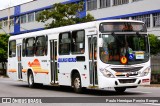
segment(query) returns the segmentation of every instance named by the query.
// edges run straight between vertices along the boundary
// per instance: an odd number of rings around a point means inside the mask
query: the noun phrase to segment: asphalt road
[[[51,99],[53,99],[58,100],[56,101],[60,103],[55,103],[54,102],[55,106],[59,105],[58,106],[66,105],[65,106],[89,106],[102,106],[106,105],[119,106],[131,106],[129,105],[138,106],[147,106],[160,105],[160,104],[156,103],[100,103],[97,102],[101,101],[103,102],[103,98],[105,102],[106,99],[115,98],[119,98],[124,97],[128,99],[136,98],[151,97],[159,97],[160,99],[160,87],[141,87],[129,89],[126,90],[125,93],[121,94],[116,93],[113,89],[105,90],[85,90],[83,94],[80,94],[74,93],[72,88],[68,87],[57,87],[49,86],[45,85],[37,88],[29,88],[26,82],[14,81],[8,78],[0,78],[0,97],[14,97],[21,98],[25,97],[38,98],[36,99],[43,97],[55,97]],[[72,102],[72,98],[73,100],[73,102],[77,102],[75,98],[83,100],[86,99],[85,102],[88,101],[88,103],[72,103],[68,103],[71,102]],[[21,104],[5,104],[1,103],[0,105],[19,105]],[[34,106],[44,106],[44,104],[39,104],[34,104]],[[33,105],[31,104],[22,104],[25,105]],[[46,105],[54,105],[52,104],[45,104]],[[61,97],[59,98],[54,98],[56,97]],[[68,102],[66,104],[65,101]],[[50,98],[46,99],[49,100]]]

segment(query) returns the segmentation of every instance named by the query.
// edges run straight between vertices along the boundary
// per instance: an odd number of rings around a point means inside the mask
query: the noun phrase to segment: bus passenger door
[[[51,68],[50,66],[51,72],[51,83],[55,84],[55,82],[56,84],[58,80],[58,76],[57,63],[57,40],[50,40],[50,64]]]
[[[9,77],[15,80],[19,79],[18,78],[18,71],[17,67],[18,63],[17,58],[17,51],[16,40],[12,40],[8,42],[10,43],[9,44],[8,47],[9,45],[8,58],[8,65],[7,70],[8,72],[7,73]]]
[[[22,70],[21,57],[21,48],[22,46],[21,45],[17,45],[17,53],[18,67],[18,78],[19,80],[22,79]]]
[[[89,56],[89,70],[90,80],[90,84],[91,86],[95,86],[98,85],[98,79],[97,74],[98,76],[97,71],[97,37],[94,35],[90,36],[88,36],[88,42]]]

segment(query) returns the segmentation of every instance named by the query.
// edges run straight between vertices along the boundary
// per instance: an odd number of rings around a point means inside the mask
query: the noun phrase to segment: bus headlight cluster
[[[141,76],[147,76],[151,69],[149,66],[148,68],[147,68],[142,72]]]
[[[100,71],[105,77],[110,78],[114,78],[114,75],[106,69],[100,69]]]

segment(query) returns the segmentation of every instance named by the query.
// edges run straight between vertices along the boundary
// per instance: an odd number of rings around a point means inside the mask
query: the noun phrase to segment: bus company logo
[[[11,100],[11,98],[2,98],[2,103],[12,103]]]
[[[35,73],[44,73],[48,74],[49,73],[48,70],[44,69],[43,70],[38,59],[36,59],[32,62],[28,62],[28,66],[32,68]]]
[[[75,58],[60,58],[59,57],[58,62],[76,62],[78,60]]]
[[[129,77],[131,75],[128,73],[127,72],[126,77]]]
[[[40,67],[40,63],[38,59],[36,59],[32,62],[28,62],[28,66],[31,67],[35,66]]]

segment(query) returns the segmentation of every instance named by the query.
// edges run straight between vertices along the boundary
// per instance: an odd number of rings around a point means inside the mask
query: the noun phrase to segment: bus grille
[[[144,67],[135,67],[131,68],[110,68],[116,72],[134,72],[138,71]]]
[[[119,79],[119,82],[122,83],[133,83],[137,80],[135,79]]]

